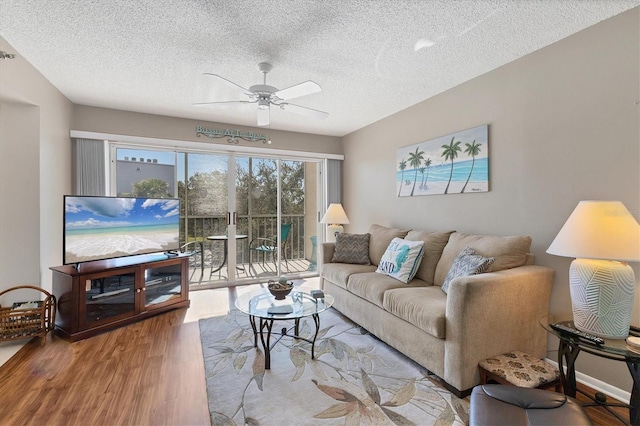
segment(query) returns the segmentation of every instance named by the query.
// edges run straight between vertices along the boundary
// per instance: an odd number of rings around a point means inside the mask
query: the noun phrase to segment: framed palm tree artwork
[[[413,145],[397,149],[396,176],[396,189],[398,197],[426,195],[489,192],[489,156],[488,125],[482,125],[470,129],[464,130]]]

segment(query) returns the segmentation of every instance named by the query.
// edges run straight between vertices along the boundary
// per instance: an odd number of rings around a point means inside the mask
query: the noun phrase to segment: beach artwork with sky
[[[65,264],[101,259],[174,250],[179,249],[179,234],[180,204],[178,199],[71,196],[66,196],[65,201]]]
[[[489,192],[489,168],[488,124],[477,127],[461,131],[409,146],[398,149],[396,163],[396,192],[398,197],[425,195]]]

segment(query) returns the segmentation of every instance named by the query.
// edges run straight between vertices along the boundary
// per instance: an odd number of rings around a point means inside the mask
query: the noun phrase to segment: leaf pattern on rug
[[[336,404],[317,414],[313,417],[320,419],[345,417],[349,421],[359,420],[357,424],[380,417],[376,409],[374,412],[373,406],[369,409],[369,401],[360,399],[346,390],[339,387],[329,386],[320,384],[315,380],[311,381],[323,392],[332,398],[344,404]],[[411,380],[401,388],[398,392],[393,395],[392,400],[381,405],[381,396],[378,387],[375,383],[365,371],[361,369],[360,372],[362,386],[368,397],[383,414],[396,425],[412,425],[416,424],[402,415],[386,407],[391,406],[398,407],[409,403],[415,393],[415,381]]]
[[[288,336],[277,343],[271,350],[272,370],[264,369],[265,355],[259,338],[254,348],[254,335],[246,315],[233,311],[226,317],[201,320],[200,324],[212,425],[243,425],[262,426],[271,424],[328,425],[340,424],[349,425],[464,425],[468,418],[468,400],[459,399],[434,383],[427,371],[380,341],[336,311],[330,310],[322,314],[322,321],[329,324],[319,330],[315,346],[315,359],[311,359],[311,343]],[[302,319],[299,324],[299,335],[312,340],[316,327],[310,319]],[[284,413],[292,417],[287,420]]]
[[[263,392],[263,380],[265,372],[265,357],[263,352],[258,348],[256,351],[256,355],[252,366],[253,372],[253,379],[255,380],[258,387]]]

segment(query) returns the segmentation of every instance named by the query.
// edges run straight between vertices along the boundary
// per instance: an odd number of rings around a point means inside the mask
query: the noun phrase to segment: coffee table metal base
[[[279,318],[259,318],[259,326],[256,325],[256,316],[250,315],[249,318],[254,335],[254,347],[258,347],[258,335],[260,335],[260,340],[264,349],[265,363],[265,369],[270,369],[270,351],[282,338],[286,336],[305,341],[311,344],[311,358],[315,360],[315,342],[319,331],[320,323],[319,314],[311,314],[315,324],[315,332],[312,340],[304,337],[299,336],[299,328],[300,318],[294,318],[294,326],[288,329],[285,327],[282,328],[280,333],[272,333],[273,323]],[[278,338],[273,342],[271,342],[271,334],[277,334]],[[288,333],[293,329],[293,334]],[[287,320],[283,318],[282,320]],[[266,329],[266,338],[265,336]]]

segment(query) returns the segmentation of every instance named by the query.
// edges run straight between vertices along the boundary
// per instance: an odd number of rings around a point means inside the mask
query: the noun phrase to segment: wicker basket
[[[56,306],[55,296],[38,287],[32,286],[17,286],[0,292],[0,297],[9,292],[24,289],[31,289],[43,293],[45,296],[44,300],[38,300],[33,302],[19,303],[14,303],[13,307],[0,308],[0,341],[9,340],[13,340],[36,337],[41,338],[41,344],[44,344],[48,332],[53,330],[55,324]]]

